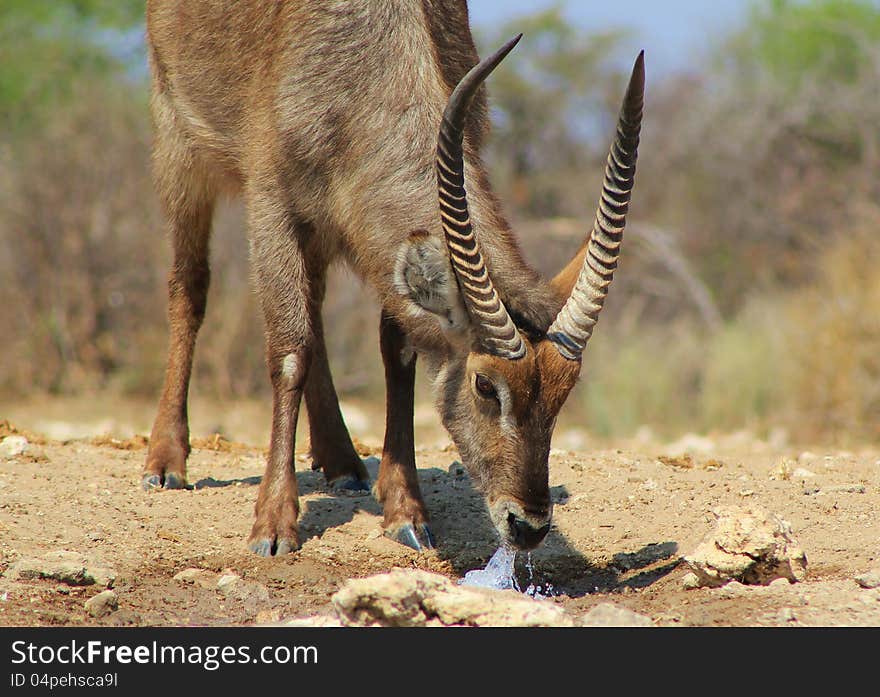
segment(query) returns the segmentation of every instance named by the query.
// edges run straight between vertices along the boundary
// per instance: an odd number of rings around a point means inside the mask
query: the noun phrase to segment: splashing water
[[[523,591],[514,576],[514,565],[517,552],[503,546],[498,548],[489,561],[484,569],[477,569],[467,572],[464,577],[459,581],[460,585],[501,590],[512,589],[537,599],[546,599],[557,594],[552,584],[536,585],[534,581],[534,569],[530,552],[526,557],[526,566],[529,576],[529,584]]]
[[[516,552],[503,546],[498,548],[489,561],[484,569],[477,569],[467,572],[464,577],[459,583],[462,585],[488,588],[500,590],[513,589],[519,590],[514,575],[514,564]]]
[[[553,585],[549,582],[543,585],[536,585],[533,583],[534,579],[534,568],[532,562],[532,557],[531,552],[528,552],[526,562],[526,567],[529,574],[529,584],[523,593],[537,599],[546,599],[558,595]]]

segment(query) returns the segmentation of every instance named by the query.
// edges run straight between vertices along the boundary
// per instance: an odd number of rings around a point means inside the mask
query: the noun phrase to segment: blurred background
[[[645,48],[648,70],[647,102],[637,181],[620,269],[586,358],[583,379],[563,410],[563,425],[596,439],[740,431],[806,442],[873,442],[880,439],[880,5],[867,0],[744,0],[617,3],[471,0],[472,23],[482,54],[518,31],[526,38],[489,81],[494,133],[487,154],[492,179],[531,263],[550,276],[574,253],[591,226],[610,137],[629,69],[639,48]],[[170,254],[149,173],[150,132],[142,2],[138,0],[4,0],[0,5],[0,304],[0,416],[124,414],[137,429],[148,430],[161,384],[166,349],[165,282]],[[241,208],[229,202],[217,216],[212,252],[213,280],[191,388],[191,414],[234,438],[264,438],[266,431],[244,432],[231,420],[231,405],[253,404],[248,420],[267,430],[269,402],[260,313],[250,285]],[[381,438],[384,391],[377,335],[378,307],[355,277],[339,269],[324,307],[334,376],[354,435]],[[435,428],[428,381],[420,377],[417,426]]]

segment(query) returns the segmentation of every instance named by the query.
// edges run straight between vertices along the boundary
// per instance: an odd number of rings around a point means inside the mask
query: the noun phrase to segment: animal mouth
[[[516,551],[529,551],[535,549],[543,542],[551,527],[552,521],[552,508],[537,514],[527,514],[523,507],[518,503],[509,499],[490,505],[490,515],[503,544]]]
[[[516,517],[512,512],[507,515],[507,533],[509,541],[515,548],[524,551],[532,550],[539,546],[543,541],[551,526],[550,520],[539,527],[536,527],[526,520]]]

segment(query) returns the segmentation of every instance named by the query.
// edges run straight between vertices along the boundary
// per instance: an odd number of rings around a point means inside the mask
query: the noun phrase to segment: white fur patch
[[[415,357],[415,351],[411,343],[408,340],[400,353],[401,362],[404,367],[408,367],[411,364]]]
[[[296,355],[291,353],[285,356],[282,363],[282,377],[288,381],[293,379],[297,373],[298,365],[298,361]]]
[[[500,409],[500,418],[499,422],[502,429],[508,436],[517,436],[516,422],[513,416],[513,401],[509,386],[505,380],[497,376],[493,381],[499,399]]]

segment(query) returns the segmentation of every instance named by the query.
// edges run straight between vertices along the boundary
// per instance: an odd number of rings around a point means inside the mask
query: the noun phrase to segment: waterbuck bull
[[[274,393],[269,459],[258,494],[249,548],[260,556],[283,554],[299,548],[297,485],[294,470],[294,440],[301,398],[308,408],[312,455],[331,486],[367,489],[370,479],[345,427],[330,374],[321,315],[328,264],[342,259],[376,290],[381,305],[380,346],[386,372],[386,432],[379,474],[372,491],[384,507],[384,527],[388,535],[417,549],[434,546],[417,479],[413,435],[413,397],[416,356],[433,368],[438,411],[486,505],[503,542],[524,550],[538,545],[549,530],[552,510],[548,481],[548,455],[556,417],[581,372],[581,359],[616,267],[634,176],[643,102],[644,70],[641,54],[635,63],[608,160],[596,218],[578,254],[548,283],[527,264],[493,194],[479,155],[489,125],[483,80],[515,45],[516,38],[478,65],[465,0],[239,0],[153,0],[147,3],[156,186],[169,224],[174,258],[169,280],[170,346],[164,385],[142,478],[145,488],[183,488],[189,445],[187,397],[195,340],[204,315],[209,278],[209,240],[214,203],[220,194],[240,192],[246,204],[250,257],[265,322],[267,364]]]

